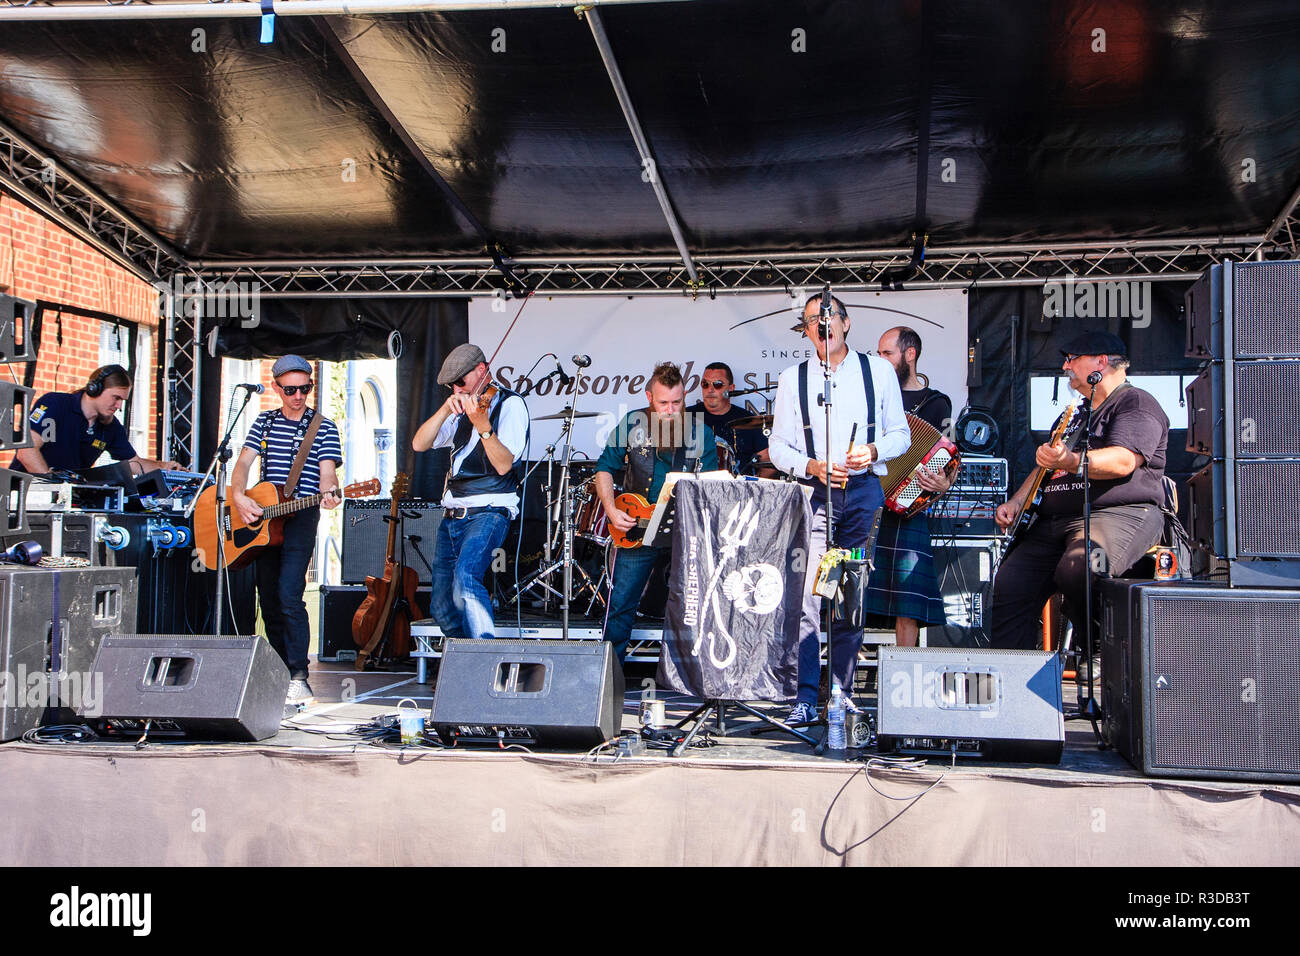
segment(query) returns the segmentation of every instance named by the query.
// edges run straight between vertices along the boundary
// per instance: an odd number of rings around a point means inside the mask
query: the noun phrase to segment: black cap
[[[1076,355],[1110,355],[1127,356],[1127,346],[1121,338],[1108,332],[1098,330],[1085,332],[1078,335],[1059,350],[1063,356]]]

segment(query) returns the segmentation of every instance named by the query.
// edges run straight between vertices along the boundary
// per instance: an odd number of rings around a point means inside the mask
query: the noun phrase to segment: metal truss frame
[[[511,264],[533,292],[549,295],[712,295],[737,292],[788,292],[830,284],[843,289],[901,288],[930,289],[1036,285],[1055,280],[1187,280],[1223,259],[1280,258],[1294,253],[1285,243],[1267,241],[1259,235],[1119,242],[952,246],[932,249],[910,278],[911,247],[761,255],[694,256],[701,282],[693,284],[680,258],[672,255],[568,258],[516,257]],[[508,292],[491,258],[387,259],[298,262],[283,260],[191,263],[205,281],[255,283],[264,298],[366,298],[507,296]]]

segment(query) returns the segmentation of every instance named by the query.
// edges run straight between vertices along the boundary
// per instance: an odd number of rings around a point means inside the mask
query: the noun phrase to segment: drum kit
[[[509,598],[511,603],[518,602],[525,592],[536,591],[546,605],[558,598],[567,612],[568,603],[585,595],[589,596],[585,612],[589,617],[596,606],[606,607],[616,549],[609,534],[608,519],[595,488],[596,461],[572,458],[570,446],[559,444],[570,435],[573,419],[597,417],[597,412],[579,412],[568,406],[560,412],[534,417],[534,421],[559,420],[565,422],[560,436],[533,469],[545,466],[548,474],[543,486],[546,496],[546,531],[542,564],[537,571],[520,581]],[[716,437],[718,468],[739,477],[756,474],[762,477],[771,466],[761,462],[740,462],[730,442]],[[758,414],[729,423],[734,430],[760,429],[769,435],[773,416]],[[588,560],[603,554],[595,581],[578,558],[579,546]],[[563,571],[563,581],[552,580]]]

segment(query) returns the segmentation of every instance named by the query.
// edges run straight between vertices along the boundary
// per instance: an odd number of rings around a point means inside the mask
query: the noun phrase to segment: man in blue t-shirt
[[[11,466],[14,470],[37,474],[46,474],[53,470],[80,472],[93,466],[106,450],[117,461],[127,461],[136,466],[139,473],[159,469],[174,470],[179,466],[174,462],[149,459],[139,456],[129,441],[126,430],[116,415],[130,395],[133,381],[126,369],[118,365],[108,365],[95,370],[83,388],[71,393],[50,392],[40,397],[29,417],[32,446],[17,451]]]
[[[311,507],[283,518],[283,543],[261,550],[256,561],[257,589],[268,641],[288,666],[291,678],[286,703],[307,704],[314,698],[308,680],[309,622],[303,597],[307,571],[315,546],[320,507]],[[263,412],[254,421],[231,476],[229,501],[247,524],[260,518],[263,509],[245,494],[252,465],[260,456],[262,463],[262,480],[284,487],[294,460],[317,412],[307,406],[307,397],[312,390],[312,365],[299,355],[288,355],[277,360],[272,369],[273,387],[282,402],[281,408]],[[336,423],[322,417],[293,492],[293,499],[322,494],[321,505],[330,510],[342,501],[336,469],[342,465],[341,441]]]

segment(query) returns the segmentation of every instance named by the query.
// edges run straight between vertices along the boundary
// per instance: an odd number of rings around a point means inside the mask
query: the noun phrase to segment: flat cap
[[[484,354],[479,347],[470,343],[466,343],[456,347],[446,358],[441,367],[437,380],[439,385],[449,385],[454,383],[471,371],[481,362],[487,361]]]
[[[1127,356],[1127,346],[1121,338],[1108,332],[1098,330],[1083,332],[1068,342],[1060,351],[1063,356],[1074,355],[1110,355]]]
[[[282,375],[291,372],[301,372],[311,375],[313,371],[311,364],[300,355],[284,355],[274,363],[272,370],[272,377],[277,378]]]

